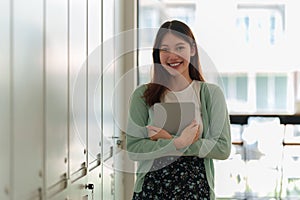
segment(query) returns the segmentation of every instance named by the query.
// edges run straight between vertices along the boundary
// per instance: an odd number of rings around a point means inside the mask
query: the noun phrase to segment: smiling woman
[[[199,57],[195,39],[191,30],[187,25],[176,20],[163,23],[156,36],[152,54],[154,68],[152,81],[139,87],[133,92],[130,103],[126,141],[128,154],[131,159],[138,162],[137,176],[133,196],[134,200],[149,198],[153,199],[215,199],[214,188],[214,168],[213,159],[225,159],[229,156],[231,146],[229,117],[223,93],[218,86],[205,82],[200,70]],[[195,105],[195,119],[181,130],[176,133],[172,133],[154,126],[153,104],[161,102],[168,103],[177,103],[188,102]]]
[[[160,53],[161,63],[162,65],[170,74],[175,76],[179,74],[183,76],[186,80],[190,82],[191,80],[189,76],[189,67],[190,57],[195,55],[195,49],[194,45],[191,46],[190,44],[181,38],[171,33],[168,33],[163,37],[162,42],[160,49]]]
[[[201,72],[198,50],[196,47],[196,40],[190,28],[185,24],[179,21],[175,20],[174,21],[163,23],[157,34],[152,53],[153,59],[153,71],[152,84],[150,84],[144,95],[147,102],[151,105],[160,101],[160,97],[165,90],[167,88],[174,91],[179,91],[185,88],[190,84],[192,80],[205,81]]]

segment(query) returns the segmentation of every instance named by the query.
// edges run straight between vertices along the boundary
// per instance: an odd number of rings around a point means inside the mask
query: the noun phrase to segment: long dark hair
[[[153,76],[152,81],[148,84],[143,96],[147,104],[147,105],[151,106],[156,103],[159,102],[161,98],[164,94],[167,89],[167,83],[169,79],[169,76],[165,69],[161,66],[160,57],[160,48],[161,42],[166,33],[171,33],[181,38],[190,44],[190,46],[195,48],[195,55],[190,58],[189,70],[189,74],[192,80],[204,81],[204,78],[202,74],[199,58],[196,41],[194,36],[191,30],[185,23],[175,20],[171,21],[168,21],[162,24],[157,33],[154,45],[152,54],[153,60]]]

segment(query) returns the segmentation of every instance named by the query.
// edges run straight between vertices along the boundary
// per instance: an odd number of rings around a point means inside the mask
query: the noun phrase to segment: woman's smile
[[[169,66],[173,68],[176,68],[180,66],[183,62],[176,62],[174,63],[168,63]]]

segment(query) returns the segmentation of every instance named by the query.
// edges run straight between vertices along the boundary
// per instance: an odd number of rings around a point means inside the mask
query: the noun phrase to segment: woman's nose
[[[179,57],[178,53],[177,53],[173,51],[174,52],[170,52],[169,55],[169,59],[175,59]]]

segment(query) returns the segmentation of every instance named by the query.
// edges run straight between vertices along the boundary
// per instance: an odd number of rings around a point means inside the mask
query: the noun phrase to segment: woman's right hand
[[[172,139],[172,135],[167,132],[166,130],[153,126],[147,126],[148,131],[148,135],[151,140],[156,141],[159,139]]]
[[[198,140],[200,135],[199,130],[199,124],[195,121],[197,120],[193,120],[191,124],[189,125],[184,129],[179,137],[174,139],[174,145],[175,145],[177,149],[181,149],[186,147],[192,144]]]

